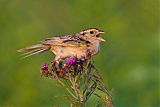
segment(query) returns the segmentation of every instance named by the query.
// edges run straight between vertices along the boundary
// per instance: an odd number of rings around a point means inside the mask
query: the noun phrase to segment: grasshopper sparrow
[[[89,52],[91,56],[97,54],[100,48],[99,44],[100,44],[101,41],[105,41],[104,39],[100,38],[100,34],[104,33],[105,32],[96,28],[88,28],[90,29],[86,29],[72,35],[60,36],[56,36],[49,38],[47,38],[39,43],[39,44],[34,45],[18,50],[18,52],[20,52],[25,53],[23,54],[27,56],[26,57],[31,55],[43,52],[48,50],[52,51],[55,55],[55,60],[57,61],[62,58],[68,57],[72,57],[73,56],[79,58],[85,57],[86,59],[88,52]]]

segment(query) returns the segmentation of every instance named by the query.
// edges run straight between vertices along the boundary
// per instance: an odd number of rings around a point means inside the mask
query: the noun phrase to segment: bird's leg
[[[58,64],[60,62],[61,58],[61,56],[55,56],[55,60]]]

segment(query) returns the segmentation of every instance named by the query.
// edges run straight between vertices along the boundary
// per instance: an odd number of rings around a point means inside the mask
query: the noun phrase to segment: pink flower
[[[48,71],[48,65],[49,64],[45,63],[41,65],[41,70],[44,71]]]
[[[70,66],[74,66],[72,65],[76,64],[76,58],[74,57],[70,57],[66,59],[66,65]]]

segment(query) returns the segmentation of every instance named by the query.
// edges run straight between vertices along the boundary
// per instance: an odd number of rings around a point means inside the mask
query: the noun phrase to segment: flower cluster
[[[77,74],[81,71],[82,71],[83,67],[83,65],[86,61],[87,60],[83,58],[79,59],[75,58],[77,57],[70,57],[62,59],[58,62],[54,61],[56,60],[51,61],[51,64],[50,65],[46,63],[42,64],[40,70],[41,77],[42,76],[47,76],[45,77],[51,76],[55,76],[55,75],[59,78],[63,78],[67,79],[68,77],[68,76],[72,75],[73,76]]]

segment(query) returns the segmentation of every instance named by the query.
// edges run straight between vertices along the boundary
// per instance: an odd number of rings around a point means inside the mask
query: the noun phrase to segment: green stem
[[[57,79],[60,84],[67,90],[69,94],[72,94],[70,95],[76,99],[76,97],[65,85],[60,79]]]
[[[71,76],[69,76],[69,79],[72,85],[72,87],[75,92],[76,96],[78,96],[78,95],[75,85],[72,80]]]

